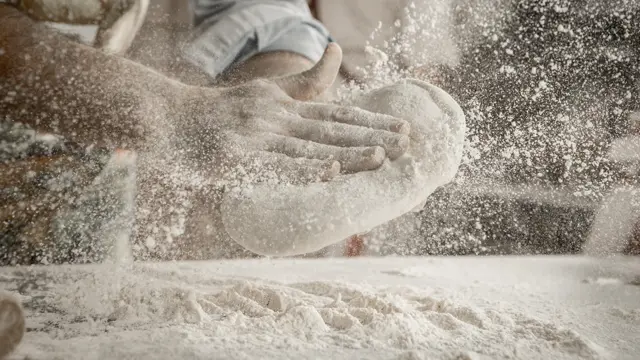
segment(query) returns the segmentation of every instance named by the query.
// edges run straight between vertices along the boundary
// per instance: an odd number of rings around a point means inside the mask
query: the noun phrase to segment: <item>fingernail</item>
[[[405,135],[409,135],[410,131],[410,124],[407,122],[403,121],[395,124],[390,127],[390,131],[398,133]]]
[[[340,163],[337,161],[328,161],[323,164],[321,168],[322,168],[321,175],[320,173],[320,178],[322,181],[326,181],[331,179],[340,173]]]
[[[392,161],[404,154],[408,149],[410,144],[410,140],[408,136],[404,135],[398,135],[400,136],[395,136],[389,147],[387,149],[387,155]]]
[[[386,153],[383,147],[378,146],[374,146],[366,149],[362,151],[361,155],[365,158],[374,162],[375,163],[381,163],[383,162],[386,155]]]

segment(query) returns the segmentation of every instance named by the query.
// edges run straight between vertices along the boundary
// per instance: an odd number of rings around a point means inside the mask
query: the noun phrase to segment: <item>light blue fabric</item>
[[[319,60],[330,39],[328,31],[321,23],[314,19],[305,0],[191,0],[193,14],[194,28],[190,40],[184,50],[185,57],[213,77],[218,75],[233,64],[242,62],[258,53],[274,51],[287,51],[300,54],[315,62]]]

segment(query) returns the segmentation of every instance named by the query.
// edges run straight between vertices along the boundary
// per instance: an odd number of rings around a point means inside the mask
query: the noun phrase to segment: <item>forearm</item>
[[[14,5],[35,20],[81,24],[97,24],[107,11],[114,4],[115,0],[18,0],[13,0],[9,2],[14,4]]]
[[[86,145],[95,144],[105,146],[138,149],[155,136],[156,129],[167,129],[170,125],[169,111],[178,107],[175,103],[185,86],[123,58],[108,55],[95,49],[72,42],[30,19],[15,8],[0,4],[0,111],[0,118],[29,124],[39,130],[59,134],[70,140]]]

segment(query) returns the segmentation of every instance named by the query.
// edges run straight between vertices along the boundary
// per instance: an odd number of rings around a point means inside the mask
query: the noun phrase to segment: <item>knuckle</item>
[[[271,80],[263,78],[257,78],[259,79],[252,80],[249,84],[255,88],[256,89],[258,89],[266,91],[272,90],[278,86]]]
[[[352,118],[354,114],[354,108],[349,106],[335,106],[331,112],[331,117],[334,119],[341,119]]]
[[[405,120],[401,118],[383,114],[379,117],[384,121],[386,121],[391,123],[395,123],[408,124],[408,121]]]
[[[288,97],[285,97],[281,98],[277,98],[274,103],[277,106],[289,112],[297,112],[305,108],[305,103],[303,102],[297,101],[292,99]]]
[[[252,84],[253,83],[260,86],[266,86],[273,85],[274,83],[273,81],[265,78],[259,78],[252,80]]]

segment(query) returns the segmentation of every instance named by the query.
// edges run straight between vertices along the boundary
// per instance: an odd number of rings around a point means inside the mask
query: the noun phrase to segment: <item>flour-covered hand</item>
[[[209,167],[223,178],[238,177],[245,179],[300,181],[329,180],[341,172],[355,172],[377,169],[386,158],[395,159],[405,152],[409,145],[409,122],[391,116],[369,112],[358,108],[303,101],[313,98],[331,86],[337,75],[342,57],[340,47],[333,43],[328,46],[322,59],[311,69],[299,74],[270,80],[258,79],[233,87],[212,89],[205,91],[201,88],[191,88],[186,91],[181,107],[185,110],[176,129],[181,150],[202,167]]]

